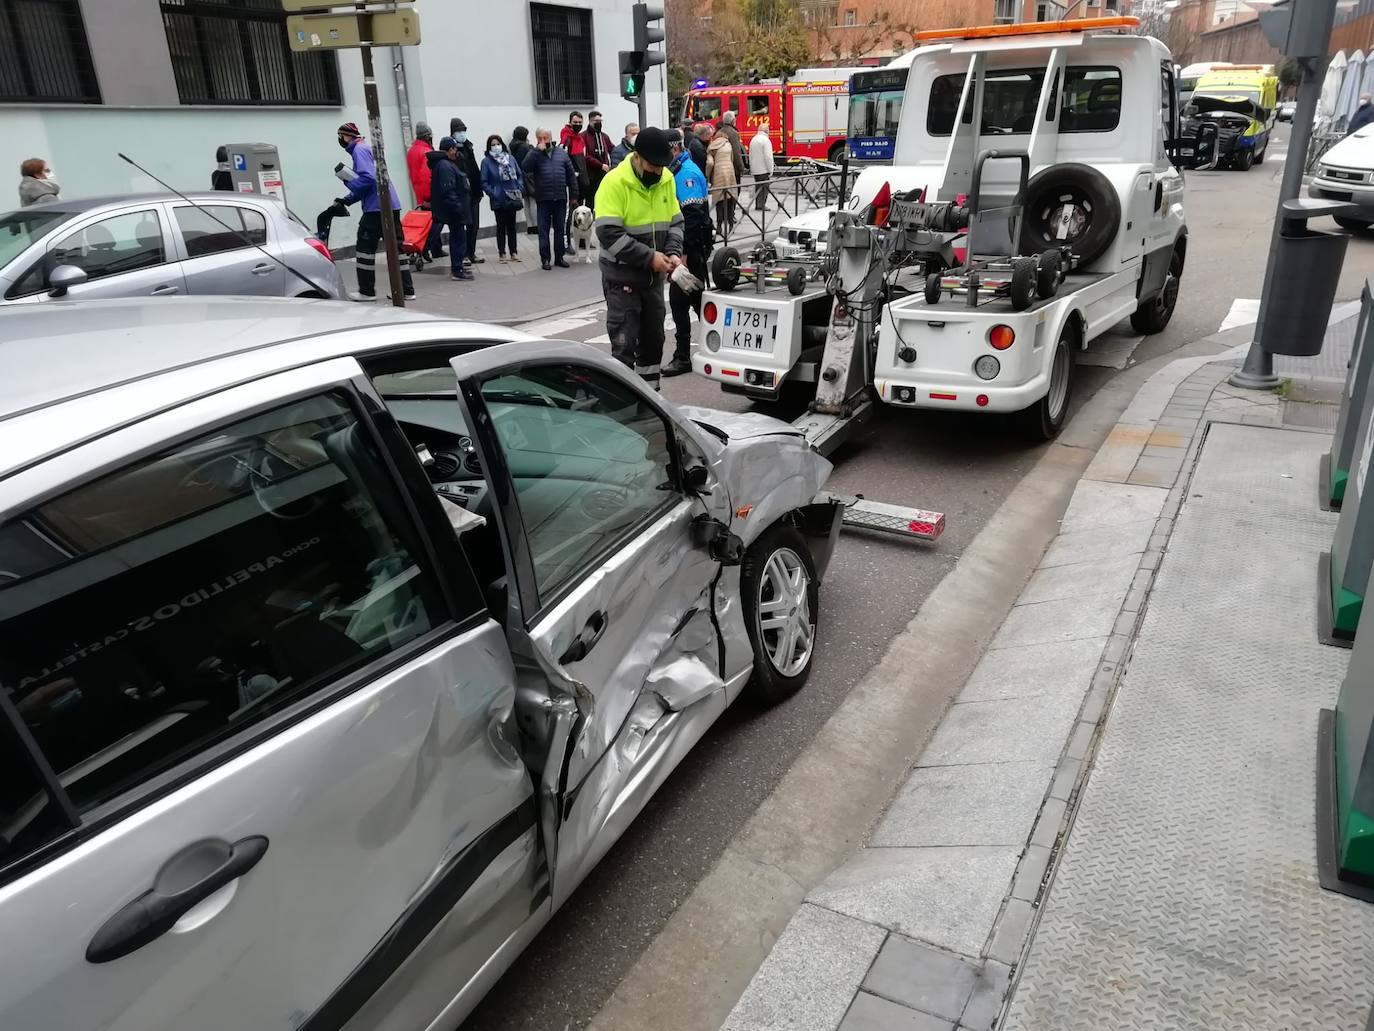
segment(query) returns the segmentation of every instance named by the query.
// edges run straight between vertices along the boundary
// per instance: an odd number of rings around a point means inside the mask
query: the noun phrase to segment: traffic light
[[[666,64],[666,56],[662,50],[650,50],[650,46],[665,39],[664,29],[653,24],[662,20],[665,14],[662,6],[639,2],[632,6],[634,50],[619,52],[619,68],[622,99],[640,101],[643,95],[646,71],[651,67]]]
[[[664,29],[650,25],[662,20],[665,12],[661,6],[640,2],[633,4],[634,34],[634,50],[642,52],[648,51],[651,44],[661,42],[665,39]],[[645,61],[644,68],[664,63],[666,58],[659,52],[654,55],[657,59]]]
[[[643,93],[645,77],[644,73],[640,66],[640,58],[644,55],[638,51],[619,51],[620,93],[623,99],[635,101],[639,99]]]

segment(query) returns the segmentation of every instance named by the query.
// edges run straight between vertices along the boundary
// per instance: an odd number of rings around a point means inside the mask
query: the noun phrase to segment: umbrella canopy
[[[1336,107],[1347,65],[1347,59],[1344,51],[1338,51],[1327,65],[1317,110],[1317,118],[1318,122],[1329,121],[1335,118]]]
[[[1338,97],[1335,112],[1337,118],[1349,119],[1358,107],[1358,100],[1366,59],[1363,51],[1357,50],[1349,57],[1345,75]]]

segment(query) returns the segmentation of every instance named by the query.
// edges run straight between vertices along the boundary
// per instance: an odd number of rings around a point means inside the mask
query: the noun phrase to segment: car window
[[[186,247],[188,257],[194,258],[266,243],[266,219],[259,211],[231,205],[206,205],[198,208],[182,207],[175,208],[175,216]]]
[[[1063,88],[1059,100],[1059,132],[1111,131],[1119,125],[1121,100],[1121,74],[1118,68],[1070,67],[1065,71]],[[1031,132],[1044,78],[1044,69],[1007,69],[987,72],[985,79],[981,129],[984,134],[1015,134]],[[947,136],[952,132],[965,82],[963,73],[938,76],[932,83],[927,116],[927,133],[936,136]],[[971,108],[964,113],[964,124],[972,124]]]
[[[751,95],[747,97],[747,116],[752,118],[756,117],[760,118],[768,116],[769,112],[770,99],[768,95]],[[758,124],[752,122],[748,124]]]
[[[717,120],[721,114],[721,98],[717,96],[709,97],[698,96],[694,98],[693,109],[693,117],[698,120]]]
[[[28,208],[0,214],[0,271],[32,244],[42,239],[64,223],[76,216],[76,212],[46,210],[43,204]]]
[[[510,370],[481,383],[481,391],[512,478],[542,597],[566,583],[645,520],[675,502],[668,423],[634,390],[607,373],[574,364],[536,364]]]
[[[53,266],[67,264],[83,269],[92,280],[162,264],[165,260],[161,223],[158,213],[151,208],[101,219],[67,236],[55,244],[51,262]]]
[[[443,621],[441,598],[377,449],[342,397],[323,395],[253,416],[131,464],[28,509],[0,525],[0,678],[16,711],[79,812],[99,805],[420,636]],[[39,800],[22,812],[21,826],[0,829],[0,842],[44,816]]]

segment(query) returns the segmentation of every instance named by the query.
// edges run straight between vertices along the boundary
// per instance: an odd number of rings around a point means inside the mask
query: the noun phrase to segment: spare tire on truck
[[[1115,189],[1104,175],[1088,165],[1067,163],[1046,168],[1031,178],[1027,187],[1019,250],[1023,254],[1039,254],[1048,249],[1068,246],[1080,265],[1086,265],[1102,255],[1114,242],[1121,220],[1121,205]]]

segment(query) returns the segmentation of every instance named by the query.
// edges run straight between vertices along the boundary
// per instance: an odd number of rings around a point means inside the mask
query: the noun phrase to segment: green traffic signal
[[[644,82],[644,73],[625,73],[620,76],[621,80],[621,95],[623,99],[632,100],[637,99],[642,93]]]

